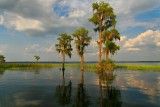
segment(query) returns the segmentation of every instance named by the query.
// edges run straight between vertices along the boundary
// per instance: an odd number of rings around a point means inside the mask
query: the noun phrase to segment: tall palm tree
[[[36,55],[33,57],[36,59],[37,63],[40,58],[40,56]]]
[[[71,36],[65,33],[62,34],[61,33],[57,39],[59,42],[60,43],[56,44],[55,43],[56,51],[61,54],[63,59],[62,60],[62,69],[66,69],[64,68],[65,60],[65,55],[67,55],[71,58],[72,53],[70,52],[73,50],[71,45],[71,41],[73,40]]]
[[[88,20],[91,22],[96,26],[94,30],[95,31],[97,32],[98,30],[99,34],[99,41],[98,39],[97,43],[99,47],[99,56],[98,58],[99,68],[102,69],[101,67],[102,55],[102,40],[103,42],[102,31],[103,33],[104,29],[108,29],[114,26],[115,26],[116,22],[115,17],[116,19],[116,16],[113,11],[113,8],[109,5],[110,4],[102,1],[100,2],[96,2],[92,4],[93,14],[93,16]]]
[[[79,56],[80,56],[81,60],[81,69],[83,72],[84,68],[84,55],[85,47],[88,46],[91,40],[91,37],[88,36],[88,30],[87,30],[83,27],[80,28],[74,31],[74,33],[72,35],[75,39],[76,48]]]

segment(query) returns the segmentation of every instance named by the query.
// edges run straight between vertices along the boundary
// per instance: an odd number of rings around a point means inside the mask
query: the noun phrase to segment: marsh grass
[[[60,64],[54,63],[50,64],[42,63],[37,63],[23,64],[18,63],[18,64],[4,63],[2,64],[0,64],[0,68],[12,68],[12,69],[16,68],[14,69],[19,68],[49,68],[56,67],[60,67],[63,65],[59,63]],[[68,66],[72,66],[70,67],[75,66],[81,66],[78,64],[65,64],[66,68]]]
[[[123,64],[116,64],[116,68],[123,68],[129,70],[137,70],[150,71],[148,70],[156,71],[160,71],[160,66],[158,65],[137,65]]]
[[[62,67],[62,64],[60,63],[54,63],[50,64],[42,63],[35,63],[25,64],[21,63],[23,64],[19,63],[17,64],[13,63],[15,64],[7,63],[2,63],[4,64],[0,64],[0,68],[3,69],[24,69],[39,68],[51,68],[58,67]],[[138,65],[122,64],[116,64],[116,68],[120,68],[130,70],[141,70],[146,71],[150,70],[155,71],[160,71],[160,66],[158,65]],[[97,64],[85,64],[85,70],[93,71],[97,71]],[[66,63],[65,66],[68,67],[79,67],[79,68],[81,67],[80,63]]]

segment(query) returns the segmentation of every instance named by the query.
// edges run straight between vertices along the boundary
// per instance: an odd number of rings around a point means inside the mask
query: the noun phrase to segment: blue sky
[[[0,0],[0,53],[6,57],[6,61],[34,61],[34,55],[38,55],[41,57],[40,61],[61,61],[61,57],[55,50],[54,44],[58,43],[57,42],[57,38],[60,33],[66,33],[71,34],[76,29],[83,26],[87,28],[90,32],[89,35],[93,38],[90,45],[86,50],[85,57],[85,61],[94,61],[98,60],[96,39],[98,38],[98,34],[93,32],[94,25],[87,20],[92,16],[92,3],[100,1],[101,0],[11,0]],[[136,0],[103,0],[109,2],[117,16],[117,22],[118,22],[116,27],[119,31],[121,35],[121,41],[116,41],[121,46],[121,50],[117,52],[116,56],[112,56],[113,59],[119,61],[139,61],[137,60],[145,61],[149,60],[154,61],[159,61],[160,59],[160,0],[142,0],[138,2],[138,4]],[[79,59],[76,52],[74,44],[73,45],[74,49],[73,54],[71,59],[67,58],[66,61],[78,61]]]

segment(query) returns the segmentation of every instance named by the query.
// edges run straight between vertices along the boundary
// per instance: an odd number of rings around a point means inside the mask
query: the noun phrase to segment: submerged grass
[[[17,69],[22,68],[20,69],[27,68],[49,68],[56,67],[60,67],[63,65],[60,63],[53,63],[49,64],[43,63],[33,63],[27,64],[21,63],[23,64],[19,63],[15,64],[16,63],[11,64],[13,63],[2,63],[1,65],[0,63],[0,68],[9,69]],[[158,65],[138,65],[122,64],[116,64],[116,68],[121,68],[129,70],[142,70],[146,71],[150,70],[155,71],[160,71],[160,66]],[[85,69],[88,70],[93,71],[97,71],[97,64],[85,64]],[[80,67],[80,63],[68,63],[64,65],[67,67]]]

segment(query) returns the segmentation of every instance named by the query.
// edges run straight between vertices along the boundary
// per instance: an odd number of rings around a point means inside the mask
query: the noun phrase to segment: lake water
[[[94,72],[87,72],[82,73],[79,68],[73,67],[67,67],[63,76],[61,71],[57,68],[40,69],[24,70],[0,70],[0,107],[160,107],[160,72],[150,72],[152,71],[147,72],[130,70],[118,69],[112,72],[104,72],[99,74]]]

